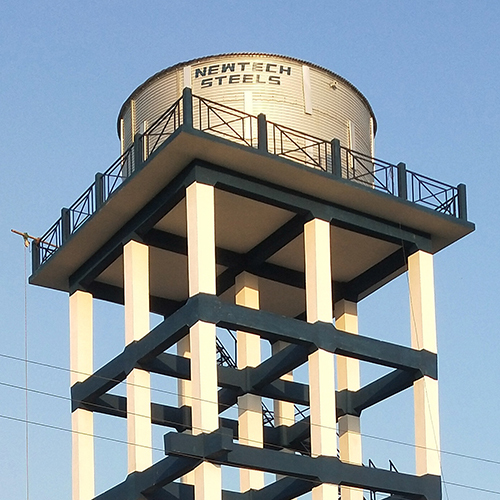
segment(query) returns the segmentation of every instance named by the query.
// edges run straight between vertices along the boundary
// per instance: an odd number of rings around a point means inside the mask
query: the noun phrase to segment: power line
[[[26,422],[24,418],[19,418],[6,415],[0,413],[0,418],[12,421],[24,423],[53,430],[56,430],[72,434],[76,434],[88,436],[107,441],[122,444],[135,446],[150,449],[154,451],[164,452],[166,450],[159,448],[130,442],[116,438],[112,438],[108,436],[97,435],[69,429],[59,426],[33,421]],[[475,487],[475,486],[447,481],[446,484],[449,485],[477,491],[479,491],[491,494],[500,495],[500,491],[490,489]],[[319,481],[310,481],[319,485],[323,483]],[[219,464],[224,465],[221,461]]]
[[[461,458],[483,462],[495,465],[500,465],[500,461],[492,459],[481,457],[445,450],[438,450],[440,453]],[[360,433],[362,437],[400,445],[413,448],[418,448],[434,450],[434,449],[394,439],[362,433]],[[33,389],[27,389],[31,392],[68,401],[72,401],[70,397]],[[44,363],[32,361],[27,362],[64,371],[72,371],[69,369]],[[25,388],[18,385],[0,382],[0,385],[21,390],[25,390]],[[177,396],[177,392],[160,389],[151,388],[150,390]],[[0,353],[0,357],[22,361],[22,358],[17,357]],[[190,396],[189,400],[206,402],[208,401]],[[168,421],[163,421],[166,423],[178,424],[178,422]],[[135,384],[129,384],[137,387],[148,388]],[[310,424],[312,425],[322,427],[320,424]],[[99,407],[100,405],[93,403],[94,406]],[[139,416],[145,416],[147,415],[133,414]],[[232,408],[228,405],[227,409]]]

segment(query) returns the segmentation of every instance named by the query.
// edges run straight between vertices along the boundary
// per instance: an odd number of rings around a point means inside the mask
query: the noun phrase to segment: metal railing
[[[341,173],[342,178],[348,179],[394,196],[399,196],[398,173],[401,167],[364,154],[341,146],[340,148],[341,162]]]
[[[268,152],[275,155],[284,157],[311,167],[323,170],[323,171],[332,172],[331,142],[295,130],[272,122],[268,122]]]
[[[151,154],[158,150],[161,145],[182,125],[182,110],[183,98],[181,97],[170,106],[144,133],[139,139],[142,143],[141,151],[140,152],[143,161],[147,159]]]
[[[101,207],[120,186],[122,182],[135,168],[134,148],[130,147],[103,173],[97,173],[93,184],[69,207],[61,209],[61,216],[37,242],[33,247],[35,250],[33,258],[34,269],[43,263],[74,233]],[[38,265],[36,265],[36,259],[38,259]]]
[[[449,185],[415,172],[407,171],[407,175],[408,199],[413,202],[430,208],[439,212],[455,217],[460,217],[460,201],[459,190],[462,185],[455,187]]]
[[[258,146],[258,118],[241,111],[207,99],[202,97],[193,95],[193,127],[197,129],[254,148]]]
[[[261,152],[278,156],[324,171],[332,175],[431,209],[449,216],[467,220],[465,185],[461,184],[455,187],[406,169],[405,163],[393,164],[341,146],[338,138],[328,141],[267,120],[264,114],[255,116],[199,96],[193,96],[190,89],[186,88],[180,98],[176,101],[142,134],[136,134],[134,142],[103,174],[96,174],[94,183],[68,208],[62,209],[61,216],[40,239],[33,244],[33,271],[48,260],[61,245],[91,217],[134,172],[138,171],[152,154],[158,151],[181,126],[187,129],[193,128],[256,149]]]

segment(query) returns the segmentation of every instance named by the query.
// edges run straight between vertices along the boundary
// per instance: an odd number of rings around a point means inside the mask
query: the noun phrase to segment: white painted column
[[[261,397],[251,394],[246,394],[238,398],[238,414],[239,444],[263,448],[263,423]],[[242,331],[237,331],[237,359],[238,369],[242,369],[248,366],[255,367],[261,363],[261,357],[260,336]],[[258,277],[244,272],[236,277],[235,290],[235,300],[236,304],[259,310],[260,304]],[[264,472],[255,470],[240,469],[240,491],[244,492],[250,489],[260,489],[264,487]]]
[[[419,250],[408,258],[408,269],[410,304],[412,348],[419,350],[423,349],[437,354],[437,344],[435,308],[433,258],[432,254]],[[440,458],[440,445],[438,381],[426,376],[414,383],[415,438],[416,450],[416,475],[432,474],[441,475]]]
[[[142,339],[150,330],[149,286],[149,246],[132,240],[125,245],[123,250],[125,311],[125,344]],[[128,472],[142,471],[152,465],[151,395],[150,390],[150,376],[149,372],[135,368],[127,377],[127,430],[128,452]]]
[[[282,426],[292,426],[295,422],[295,405],[289,402],[278,400],[273,400],[274,421],[275,427]],[[272,344],[272,355],[274,355],[291,344],[283,341],[278,341]],[[288,381],[293,381],[293,372],[290,372],[279,378]],[[276,481],[287,476],[276,475]],[[291,450],[285,450],[282,451],[293,453]]]
[[[360,427],[360,418],[352,415],[343,415],[338,419],[339,431],[339,442],[340,458],[342,461],[358,465],[362,465],[362,453]],[[345,390],[356,391],[360,389],[360,365],[358,359],[342,356],[337,356],[337,387],[339,391]],[[354,302],[343,300],[339,300],[335,305],[336,329],[354,334],[358,334],[358,327],[357,304]],[[359,489],[347,487],[341,487],[341,496],[342,500],[363,500],[363,491]]]
[[[86,379],[93,371],[93,298],[91,294],[83,291],[77,291],[69,297],[70,329],[70,380],[71,386]],[[95,495],[94,464],[94,437],[93,412],[82,409],[77,409],[72,414],[72,500],[91,500]]]
[[[179,407],[186,406],[192,407],[191,380],[178,379],[177,383],[178,387],[178,403]],[[190,340],[189,335],[187,335],[177,343],[177,355],[191,359]],[[194,471],[192,471],[180,478],[181,483],[194,485]],[[188,430],[185,432],[190,434],[192,432]]]
[[[334,355],[326,351],[319,349],[309,356],[309,381],[311,432],[311,456],[337,456],[336,413],[334,365]],[[330,222],[318,219],[314,219],[305,224],[304,229],[306,294],[306,306],[307,322],[312,323],[319,321],[331,324],[333,319],[330,232]],[[324,484],[312,489],[312,500],[327,500],[336,499],[338,495],[338,485]]]
[[[215,224],[214,187],[195,182],[186,189],[189,295],[193,296],[199,293],[216,294]],[[216,344],[216,328],[214,324],[199,321],[190,330],[191,372],[192,414],[193,434],[209,433],[219,428],[218,415]],[[195,500],[221,500],[221,467],[205,461],[195,469]]]
[[[283,425],[288,426],[292,426],[295,422],[295,409],[294,404],[286,401],[275,400],[273,408],[274,412],[274,420],[275,426],[279,426]],[[272,346],[272,354],[274,355],[289,345],[289,343],[281,341],[277,341]],[[293,372],[290,372],[280,377],[282,380],[293,381]]]

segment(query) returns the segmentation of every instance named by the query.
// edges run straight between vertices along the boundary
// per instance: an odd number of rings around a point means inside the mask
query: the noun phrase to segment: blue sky
[[[61,207],[70,205],[92,181],[95,173],[108,167],[120,153],[115,121],[121,105],[137,85],[156,72],[179,61],[220,52],[253,51],[276,53],[304,59],[335,71],[356,85],[371,103],[378,121],[376,156],[394,163],[406,161],[408,168],[455,185],[463,181],[468,188],[469,218],[478,225],[476,232],[436,256],[436,298],[439,342],[442,444],[444,481],[500,492],[500,442],[498,384],[500,380],[499,349],[499,261],[498,156],[500,101],[497,84],[500,78],[499,41],[500,4],[493,1],[390,1],[386,0],[205,2],[107,0],[79,2],[33,0],[27,3],[4,0],[0,22],[0,215],[0,337],[0,482],[4,498],[26,498],[25,411],[25,394],[14,386],[24,386],[24,363],[4,356],[24,358],[24,252],[21,238],[10,233],[11,228],[40,235],[57,219]],[[70,428],[68,345],[67,297],[62,293],[28,287],[28,359],[63,369],[29,365],[29,420],[46,426],[29,425],[29,470],[30,500],[70,498],[70,433],[48,427]],[[389,457],[405,471],[412,467],[413,449],[372,437],[412,442],[411,393],[387,401],[388,406],[368,411],[362,427],[366,457],[385,468]],[[409,339],[409,318],[405,276],[360,304],[360,332],[397,340]],[[105,362],[120,350],[123,341],[121,309],[96,303],[96,366]],[[104,468],[112,455],[117,464],[97,477],[99,490],[125,477],[125,445],[99,441],[97,463]],[[444,499],[491,499],[499,496],[447,484]],[[98,428],[120,440],[124,428],[101,421]],[[451,453],[491,460],[498,463],[467,459]],[[156,445],[161,448],[161,433],[156,434]],[[56,394],[57,398],[32,391]]]

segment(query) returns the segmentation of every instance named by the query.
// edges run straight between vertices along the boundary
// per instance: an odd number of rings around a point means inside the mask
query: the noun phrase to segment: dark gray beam
[[[405,258],[412,253],[407,249],[401,248],[399,249],[352,280],[343,284],[342,292],[342,296],[335,299],[343,298],[354,302],[358,302],[367,296],[373,291],[379,288],[392,279],[396,275],[406,269],[407,263]]]
[[[310,491],[314,485],[314,483],[297,479],[289,478],[282,478],[259,490],[250,490],[244,493],[222,490],[222,500],[290,500]],[[147,493],[141,495],[148,500],[194,500],[194,486],[188,484],[176,483],[170,483],[160,488],[156,489]],[[141,498],[137,497],[134,500]]]
[[[187,334],[189,329],[197,320],[197,301],[188,301],[184,306],[163,321],[139,341],[135,341],[125,347],[122,353],[105,365],[83,382],[78,382],[71,388],[73,401],[90,401],[94,398],[99,397],[113,387],[123,381],[131,370],[136,367],[139,362],[153,359],[180,340]]]
[[[320,322],[312,324],[263,311],[256,311],[249,308],[221,302],[216,296],[200,294],[188,300],[184,306],[174,313],[140,340],[127,346],[123,352],[85,381],[75,384],[72,389],[73,400],[92,402],[92,398],[98,397],[125,379],[128,373],[137,366],[153,360],[186,335],[189,329],[195,322],[202,320],[222,326],[258,334],[272,342],[278,340],[300,345],[307,351],[321,348],[330,352],[412,372],[417,369],[421,374],[437,378],[437,355],[424,350],[420,351],[359,335],[354,335],[337,330],[332,325]],[[288,389],[302,391],[296,384],[290,385],[283,381],[277,380],[261,391],[254,391],[260,395],[263,392],[274,399],[283,399]],[[244,391],[248,392],[246,385]]]
[[[352,408],[352,414],[359,416],[363,410],[372,406],[412,386],[414,382],[423,376],[418,370],[411,371],[395,370],[394,371],[374,381],[355,392],[341,391],[350,402],[346,407]],[[339,394],[339,398],[345,397]]]
[[[306,220],[304,212],[295,216],[267,237],[244,255],[239,263],[223,272],[218,278],[217,283],[217,291],[218,295],[222,294],[234,284],[236,276],[246,270],[255,274],[261,277],[268,277],[261,274],[266,270],[261,271],[261,268],[265,261],[303,232],[304,221]]]
[[[441,481],[439,476],[416,476],[341,462],[338,458],[323,456],[313,458],[307,456],[281,452],[268,449],[262,449],[233,443],[231,434],[224,430],[219,430],[209,434],[194,436],[185,434],[171,433],[165,435],[165,449],[167,454],[182,456],[188,455],[216,463],[223,463],[230,466],[253,469],[309,481],[317,484],[330,483],[409,497],[437,500],[441,500]]]
[[[141,496],[146,498],[166,485],[171,483],[192,470],[201,463],[201,459],[182,457],[168,456],[142,472],[134,472],[128,475],[126,480],[107,491],[95,497],[94,500],[141,500]]]
[[[249,496],[241,500],[291,500],[304,494],[309,492],[316,484],[309,481],[285,477],[259,490],[251,490],[245,494]]]
[[[309,399],[307,385],[292,381],[274,380],[255,387],[252,382],[254,370],[258,370],[260,367],[250,367],[240,370],[230,367],[218,366],[218,384],[224,389],[218,393],[220,398],[226,388],[228,398],[232,398],[233,403],[226,402],[224,408],[236,403],[236,397],[246,393],[250,393],[273,399],[280,399],[297,404],[308,405]],[[156,373],[186,380],[190,380],[190,359],[163,352],[155,358],[139,362],[137,367]],[[300,366],[302,354],[300,358],[287,360],[287,366]],[[258,371],[257,381],[261,378]],[[279,367],[278,373],[284,369]]]
[[[308,348],[320,348],[330,352],[394,368],[406,370],[418,369],[425,375],[437,378],[437,356],[433,353],[423,350],[418,351],[410,348],[360,335],[355,335],[338,330],[331,324],[319,322],[312,324],[263,311],[259,311],[237,305],[221,302],[217,297],[199,294],[200,319],[217,324],[222,327],[255,333],[272,342],[280,340],[290,343],[298,344]]]
[[[124,293],[123,288],[98,281],[94,281],[86,287],[86,290],[92,294],[94,298],[103,300],[117,304],[124,305]],[[182,302],[155,296],[150,296],[150,312],[164,316],[168,316],[174,312],[182,306],[184,302]]]
[[[313,216],[329,221],[332,225],[394,243],[399,244],[404,243],[414,246],[419,249],[431,251],[431,240],[429,235],[388,221],[343,207],[293,191],[238,174],[204,162],[198,162],[199,170],[207,170],[206,175],[210,177],[217,188],[298,213],[309,213]]]
[[[142,237],[144,243],[148,245],[174,253],[187,256],[187,238],[164,231],[153,228]],[[216,262],[221,265],[227,267],[241,265],[244,259],[243,255],[237,253],[220,247],[216,247]]]
[[[251,385],[255,390],[261,389],[277,379],[308,361],[309,350],[301,346],[292,344],[287,346],[283,349],[261,363],[256,367],[249,370],[250,375]]]

